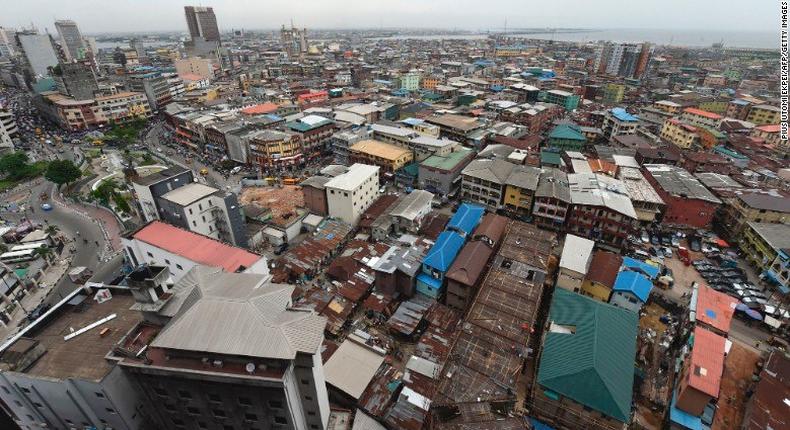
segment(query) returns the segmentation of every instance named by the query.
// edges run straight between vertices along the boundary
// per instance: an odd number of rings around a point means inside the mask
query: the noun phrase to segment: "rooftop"
[[[696,291],[696,297],[693,296],[690,306],[694,311],[696,320],[719,330],[725,333],[729,332],[732,319],[738,300],[726,294],[718,292],[705,285],[700,285]]]
[[[176,227],[160,221],[153,221],[131,234],[131,237],[169,252],[183,257],[200,264],[222,268],[228,272],[235,272],[250,267],[263,258],[246,250],[225,244],[211,238]]]
[[[427,158],[420,163],[421,166],[431,168],[449,171],[453,170],[473,154],[472,149],[462,148],[458,148],[458,149],[450,153],[445,156],[433,155]]]
[[[537,377],[539,385],[622,422],[630,422],[634,361],[636,353],[638,318],[636,314],[563,289],[555,289],[549,316],[549,328],[545,338]]]
[[[560,267],[569,269],[582,274],[586,274],[588,269],[595,242],[572,234],[565,235],[565,241],[560,261]]]
[[[660,164],[647,164],[643,166],[657,182],[660,187],[670,195],[701,200],[716,204],[723,203],[714,195],[698,180],[694,176],[684,169],[679,167]]]
[[[617,107],[619,108],[613,108],[609,111],[617,120],[625,122],[637,122],[639,118],[629,113],[623,108]]]
[[[475,286],[479,280],[493,251],[485,242],[473,241],[465,245],[446,274],[447,278],[468,286]]]
[[[374,166],[357,163],[355,163],[344,173],[336,176],[323,185],[327,188],[331,188],[349,191],[353,191],[363,184],[368,178],[378,174],[380,168],[378,166]]]
[[[689,107],[683,110],[684,113],[686,113],[697,116],[701,116],[710,119],[715,120],[719,120],[723,118],[722,116],[711,112],[696,108]]]
[[[571,201],[575,204],[583,205],[604,206],[630,218],[637,218],[631,199],[622,181],[610,177],[602,174],[590,173],[575,173],[568,175],[568,179]]]
[[[621,270],[617,275],[613,289],[613,291],[624,292],[630,292],[639,299],[642,303],[646,303],[653,286],[652,281],[642,274],[635,271],[627,270]]]
[[[480,222],[485,213],[485,209],[478,205],[467,203],[462,203],[450,220],[446,227],[448,231],[453,230],[464,236],[470,235]]]
[[[598,283],[610,288],[613,287],[620,267],[623,261],[621,255],[602,250],[598,250],[593,253],[593,257],[587,273],[586,280]]]
[[[714,398],[718,398],[720,385],[724,366],[725,346],[726,339],[723,337],[701,327],[695,327],[693,335],[693,345],[690,358],[690,368],[688,371],[689,386],[709,395]]]
[[[411,154],[411,151],[396,145],[391,144],[375,140],[362,140],[349,147],[349,151],[363,153],[386,159],[390,161],[395,161]]]
[[[133,180],[134,183],[144,186],[148,186],[178,175],[183,173],[189,171],[189,170],[179,166],[175,166],[156,172],[152,173],[143,177]]]
[[[787,249],[790,248],[790,225],[784,224],[748,222],[748,226],[762,238],[769,246],[775,250]]]
[[[353,334],[342,342],[337,350],[324,365],[324,371],[327,383],[337,388],[355,399],[359,399],[385,359],[383,351],[377,351],[365,344],[363,339]]]
[[[436,269],[443,272],[448,270],[450,266],[455,259],[464,243],[464,238],[455,232],[443,231],[439,236],[433,247],[431,247],[423,261],[423,265]]]
[[[219,189],[195,182],[190,183],[163,194],[161,198],[182,206],[187,206],[197,201],[205,198],[219,191],[217,190]]]

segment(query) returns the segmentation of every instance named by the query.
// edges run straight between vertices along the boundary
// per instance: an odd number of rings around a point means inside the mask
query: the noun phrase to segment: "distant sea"
[[[715,43],[723,42],[725,47],[753,48],[764,49],[779,49],[779,30],[773,31],[702,30],[670,30],[648,29],[617,29],[615,30],[596,30],[572,32],[542,32],[532,31],[528,34],[509,34],[510,37],[520,37],[534,39],[579,42],[587,42],[603,40],[628,43],[648,42],[661,45],[696,47],[708,47]],[[479,39],[487,37],[487,33],[479,34],[437,35],[400,35],[388,37],[382,39],[421,39],[425,40],[456,39]]]

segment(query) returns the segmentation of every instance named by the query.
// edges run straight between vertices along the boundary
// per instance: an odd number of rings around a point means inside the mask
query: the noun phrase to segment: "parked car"
[[[646,244],[650,242],[650,237],[646,231],[642,231],[641,236],[641,241]]]
[[[700,252],[701,250],[701,248],[699,240],[695,238],[693,238],[690,242],[690,247],[692,251],[696,252]]]

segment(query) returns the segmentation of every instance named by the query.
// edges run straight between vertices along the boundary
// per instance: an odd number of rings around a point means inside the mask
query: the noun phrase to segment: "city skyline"
[[[157,31],[187,31],[183,16],[183,6],[205,6],[214,8],[221,31],[240,28],[253,29],[275,29],[292,20],[301,27],[332,29],[353,28],[390,28],[488,30],[527,28],[574,28],[607,29],[636,28],[668,30],[718,30],[729,27],[748,32],[765,32],[778,27],[772,20],[772,4],[750,4],[751,14],[732,14],[726,5],[708,0],[690,3],[678,0],[623,5],[614,0],[591,4],[562,0],[538,7],[508,0],[495,0],[475,13],[478,2],[440,0],[426,3],[409,0],[397,3],[352,1],[332,2],[306,1],[297,5],[279,0],[265,4],[246,1],[219,0],[211,2],[169,2],[164,5],[151,0],[115,2],[111,5],[93,0],[81,0],[65,3],[46,0],[33,3],[15,3],[6,8],[6,13],[0,25],[7,27],[27,27],[31,25],[53,32],[55,19],[70,19],[76,21],[85,34]],[[148,14],[148,6],[157,8],[158,14]],[[434,14],[442,14],[443,22],[437,22]],[[46,15],[41,14],[41,10],[48,10]]]

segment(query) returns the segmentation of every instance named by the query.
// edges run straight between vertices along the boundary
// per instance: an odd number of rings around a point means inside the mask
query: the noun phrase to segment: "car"
[[[671,245],[676,248],[680,246],[680,237],[676,235],[671,238]]]
[[[650,242],[650,237],[646,231],[642,231],[640,240],[645,244]]]
[[[673,254],[673,252],[671,248],[665,246],[663,249],[663,255],[667,258],[672,258]]]
[[[53,209],[52,205],[48,203],[45,203],[41,204],[41,209],[45,211],[49,211]]]
[[[690,241],[690,249],[695,252],[700,252],[701,250],[700,243],[698,239],[694,238]]]
[[[665,246],[670,246],[672,242],[670,236],[666,236],[666,235],[661,237],[661,244]]]
[[[653,245],[658,245],[660,244],[660,240],[658,236],[654,234],[655,235],[652,235],[650,239],[650,243]]]

